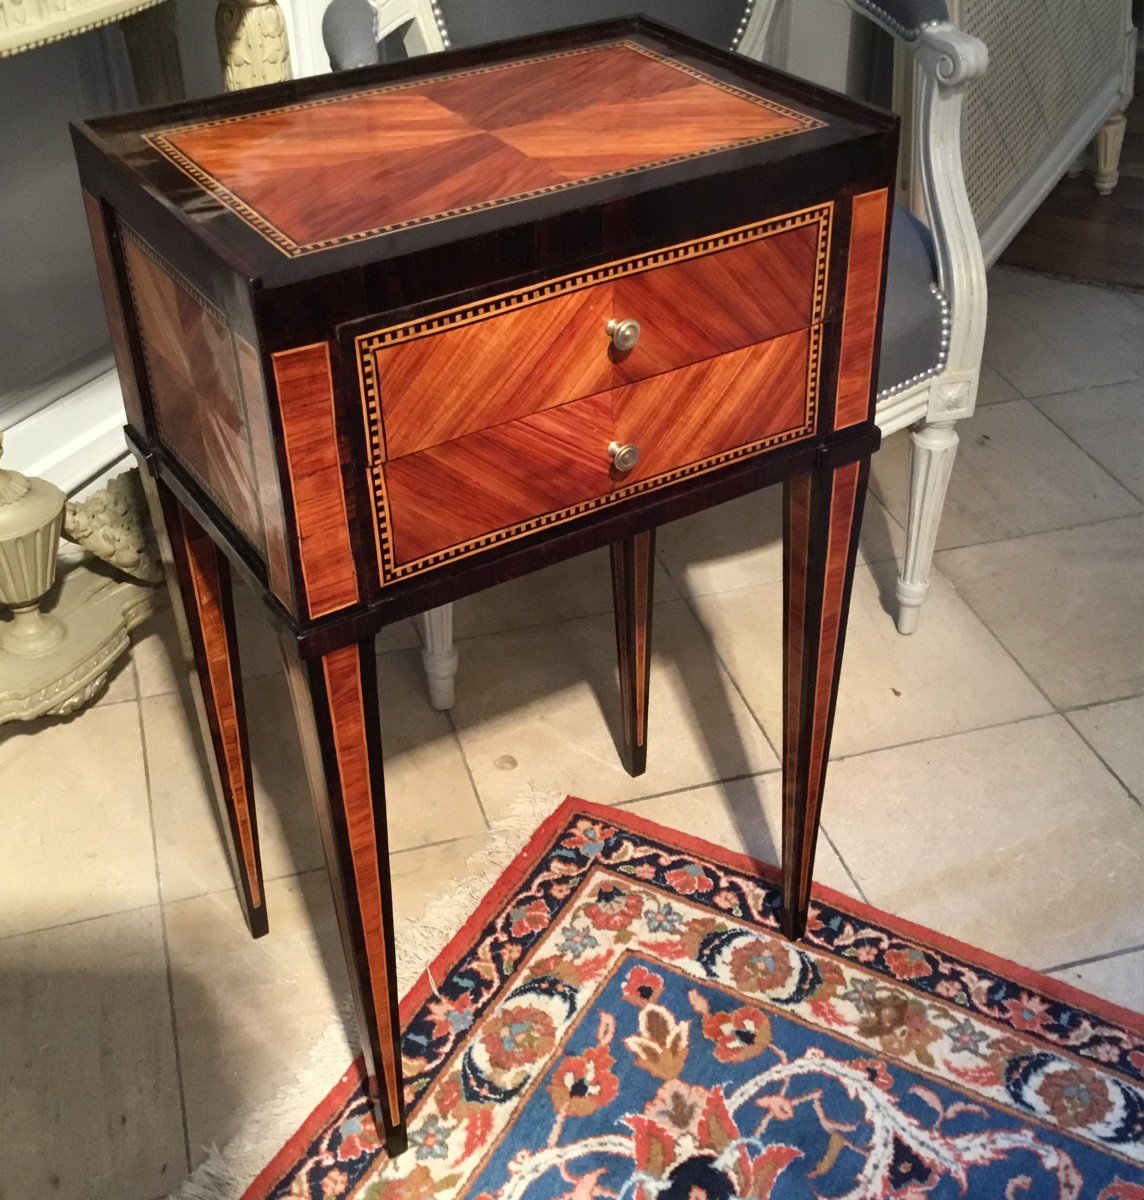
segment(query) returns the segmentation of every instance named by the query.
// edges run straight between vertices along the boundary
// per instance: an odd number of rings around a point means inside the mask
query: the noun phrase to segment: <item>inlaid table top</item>
[[[85,166],[122,166],[166,211],[175,213],[229,268],[274,287],[473,236],[474,231],[509,228],[545,216],[594,209],[619,196],[650,195],[692,180],[724,178],[730,170],[798,160],[873,132],[868,112],[801,82],[783,80],[746,59],[731,67],[728,56],[630,19],[583,33],[538,36],[492,61],[481,49],[449,53],[446,68],[437,54],[386,67],[304,79],[277,86],[271,103],[260,89],[92,121],[78,128],[77,152]]]
[[[589,182],[790,135],[821,125],[815,117],[714,79],[629,38],[617,43],[533,57],[433,79],[391,84],[234,117],[184,125],[146,136],[148,142],[281,250],[292,256]],[[319,174],[328,202],[315,207],[309,182]]]

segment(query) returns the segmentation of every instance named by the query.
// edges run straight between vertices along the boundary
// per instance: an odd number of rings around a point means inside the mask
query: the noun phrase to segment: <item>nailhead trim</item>
[[[945,23],[941,18],[923,22],[915,26],[905,26],[891,15],[888,11],[872,0],[855,0],[858,5],[874,15],[892,30],[909,40],[916,39],[921,30]]]
[[[756,0],[747,0],[744,10],[731,43],[731,50],[737,50],[746,31],[756,2]]]
[[[451,49],[451,40],[445,22],[442,10],[439,4],[433,0],[431,7],[438,30],[441,37],[444,49]]]
[[[951,314],[949,301],[935,284],[930,283],[930,291],[938,300],[941,310],[941,338],[937,362],[931,367],[911,377],[877,393],[877,400],[883,400],[897,395],[941,373],[947,365],[951,336]]]

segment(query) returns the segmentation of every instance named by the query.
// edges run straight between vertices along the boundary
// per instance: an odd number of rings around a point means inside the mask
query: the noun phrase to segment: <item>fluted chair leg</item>
[[[929,590],[929,579],[937,532],[959,440],[954,422],[934,422],[922,421],[912,431],[912,442],[906,548],[903,568],[898,580],[896,593],[899,604],[897,626],[900,633],[911,634],[917,629],[921,607]]]

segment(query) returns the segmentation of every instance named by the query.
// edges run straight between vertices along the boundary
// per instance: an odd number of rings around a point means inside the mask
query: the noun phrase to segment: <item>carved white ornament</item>
[[[219,57],[227,90],[235,90],[291,79],[292,73],[287,28],[283,13],[276,0],[219,0],[216,11],[215,26]]]
[[[154,535],[148,519],[145,498],[137,469],[132,469],[110,480],[105,488],[81,502],[67,502],[63,534],[69,540],[81,546],[96,557],[145,583],[156,584],[163,582],[164,576]]]
[[[164,0],[0,0],[0,58],[77,35],[100,26],[115,22],[164,2]]]

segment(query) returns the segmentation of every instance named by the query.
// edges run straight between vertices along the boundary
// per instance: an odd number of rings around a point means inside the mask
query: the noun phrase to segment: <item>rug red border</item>
[[[400,1002],[400,1017],[404,1024],[429,999],[429,974],[442,979],[454,967],[478,933],[521,884],[545,845],[574,810],[635,832],[670,843],[735,870],[757,874],[776,884],[781,876],[776,866],[671,828],[627,810],[568,796],[541,825],[504,871],[476,909]],[[875,923],[903,937],[929,945],[966,962],[1036,990],[1046,996],[1083,1009],[1144,1037],[1144,1017],[1064,982],[866,904],[826,886],[815,884],[811,895],[844,913]],[[241,1200],[261,1200],[342,1108],[361,1079],[358,1059],[245,1191]]]

